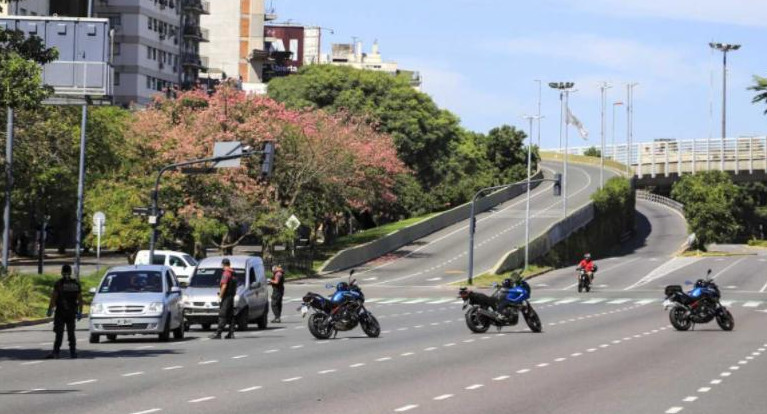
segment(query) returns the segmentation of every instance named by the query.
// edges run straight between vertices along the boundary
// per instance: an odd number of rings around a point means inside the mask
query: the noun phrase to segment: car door
[[[186,278],[188,274],[187,264],[181,256],[172,254],[168,256],[168,264],[176,275],[184,276]]]
[[[165,272],[166,296],[168,309],[170,310],[171,324],[172,329],[182,323],[182,313],[180,295],[178,292],[173,292],[172,289],[178,286],[176,278],[171,269]]]
[[[265,309],[266,306],[268,306],[268,286],[265,275],[263,264],[259,261],[254,264],[255,271],[257,280],[261,282],[261,286],[257,289],[258,293],[258,309]]]
[[[257,279],[252,263],[248,263],[247,270],[246,300],[248,304],[249,310],[249,319],[254,319],[257,314],[259,309],[258,304],[258,288],[254,289],[252,285],[257,282]]]

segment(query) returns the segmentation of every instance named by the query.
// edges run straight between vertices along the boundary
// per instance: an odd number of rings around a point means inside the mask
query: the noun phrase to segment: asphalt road
[[[398,286],[437,286],[466,278],[468,266],[468,220],[441,230],[402,248],[385,257],[358,268],[357,279],[368,284]],[[475,237],[474,273],[477,275],[489,270],[509,251],[524,244],[526,196],[520,196],[477,216],[477,226]],[[551,183],[545,182],[531,192],[531,239],[550,225],[560,220],[563,214],[562,197],[554,197]],[[599,188],[599,169],[595,167],[571,164],[569,168],[568,187],[568,211],[572,212],[589,202],[590,195]],[[548,179],[556,172],[562,172],[562,163],[543,162],[542,166]],[[615,174],[607,170],[606,179]]]
[[[371,308],[384,329],[379,339],[366,338],[358,328],[327,341],[315,341],[295,309],[298,298],[308,290],[324,292],[322,287],[310,281],[288,284],[283,323],[266,330],[238,333],[236,340],[206,340],[207,332],[193,330],[184,341],[160,343],[151,338],[133,338],[88,345],[85,321],[79,325],[81,359],[41,360],[53,340],[49,325],[0,331],[0,413],[100,413],[121,414],[238,412],[242,413],[350,412],[355,413],[680,413],[763,413],[767,402],[765,393],[767,336],[763,328],[767,314],[767,251],[755,250],[733,257],[680,259],[671,256],[685,236],[683,219],[664,207],[642,203],[638,206],[643,230],[616,258],[596,258],[601,266],[594,291],[579,295],[572,286],[574,269],[564,269],[533,279],[533,302],[544,324],[543,333],[532,333],[523,325],[477,335],[467,330],[455,289],[418,277],[393,281],[398,275],[378,273],[382,279],[361,282]],[[663,286],[701,276],[709,267],[724,291],[724,299],[734,315],[736,327],[732,332],[721,331],[716,324],[703,325],[690,332],[674,332],[661,306]]]

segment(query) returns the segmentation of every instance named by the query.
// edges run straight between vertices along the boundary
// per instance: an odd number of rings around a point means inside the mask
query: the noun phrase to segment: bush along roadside
[[[591,198],[594,204],[595,212],[594,220],[584,228],[574,233],[570,237],[554,246],[546,255],[535,262],[544,266],[560,267],[574,264],[587,252],[591,253],[595,258],[605,257],[619,249],[622,236],[628,232],[633,232],[635,224],[635,190],[630,180],[619,177],[613,177],[605,183],[604,188],[593,194]]]

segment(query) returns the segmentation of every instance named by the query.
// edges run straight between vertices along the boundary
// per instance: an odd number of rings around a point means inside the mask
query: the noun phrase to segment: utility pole
[[[737,44],[717,43],[712,42],[708,45],[713,49],[721,51],[723,55],[723,77],[722,81],[723,85],[722,100],[721,142],[721,165],[720,169],[724,172],[725,162],[725,149],[726,127],[726,108],[727,86],[727,52],[739,50],[741,45]]]
[[[530,181],[531,179],[531,154],[533,130],[533,120],[536,120],[540,123],[541,116],[524,116],[523,118],[529,120],[529,136],[528,143],[527,166],[527,186],[526,203],[525,226],[525,256],[524,269],[526,270],[529,265],[529,254],[530,232],[530,207],[531,185]]]
[[[560,92],[560,99],[562,102],[560,122],[560,145],[562,142],[562,130],[564,130],[563,176],[562,177],[562,184],[563,216],[567,217],[567,179],[568,157],[568,130],[565,119],[569,106],[569,94],[574,86],[574,82],[552,82],[548,85],[553,89],[558,89]]]
[[[606,90],[612,88],[612,85],[610,85],[606,82],[602,82],[600,85],[601,111],[601,142],[600,165],[600,189],[602,189],[604,185],[604,169],[605,147],[605,116],[606,94]]]

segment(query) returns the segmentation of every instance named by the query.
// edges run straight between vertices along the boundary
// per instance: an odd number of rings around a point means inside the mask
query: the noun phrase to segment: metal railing
[[[112,67],[106,62],[72,61],[62,61],[58,60],[47,64],[43,68],[43,83],[54,88],[56,95],[103,96],[112,96],[113,76]]]
[[[667,177],[671,174],[680,175],[712,170],[732,171],[737,174],[744,172],[751,174],[756,170],[767,171],[767,136],[718,139],[670,140],[659,140],[632,144],[630,148],[625,144],[606,145],[604,158],[631,165],[632,172],[639,177],[647,176],[654,177],[661,175]],[[576,147],[568,149],[568,153],[581,155],[591,147]],[[560,153],[564,151],[559,149],[554,151]]]
[[[645,190],[636,190],[636,198],[664,205],[680,212],[684,214],[684,205],[670,198],[656,194],[650,192]]]

